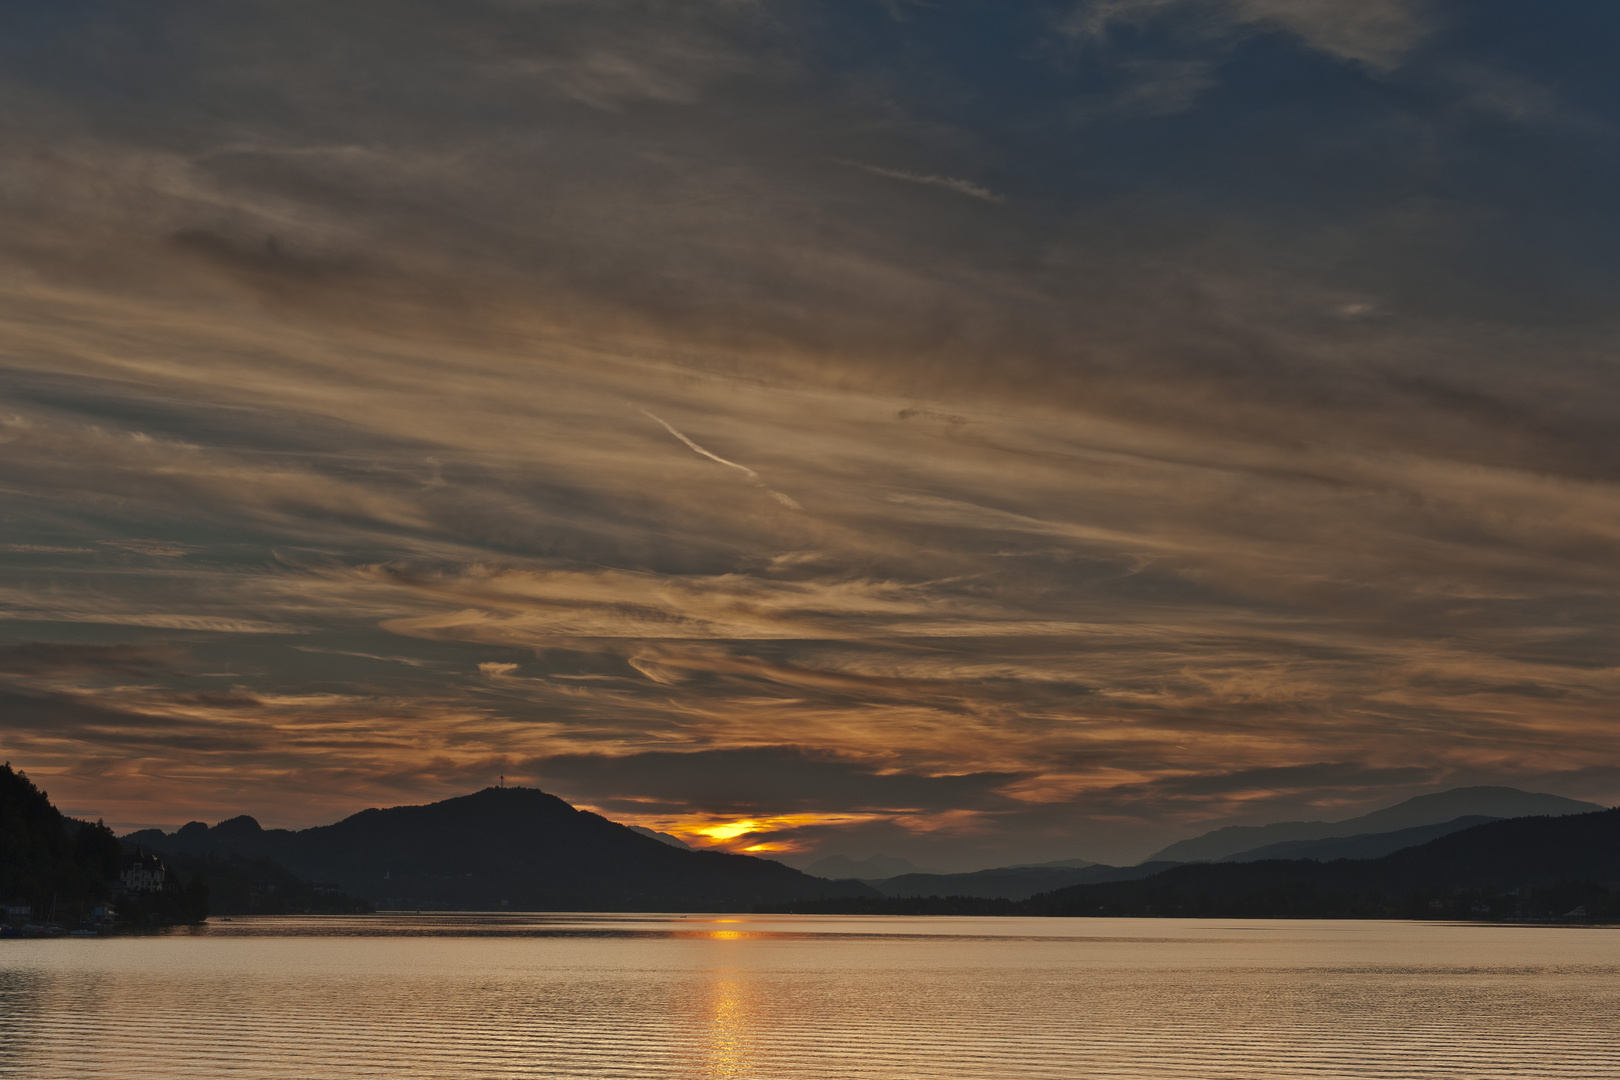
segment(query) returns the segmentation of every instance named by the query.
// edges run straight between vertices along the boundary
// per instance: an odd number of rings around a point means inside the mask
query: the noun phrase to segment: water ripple
[[[0,1075],[46,1080],[100,1076],[119,1080],[393,1078],[546,1078],[849,1080],[860,1078],[1163,1080],[1342,1078],[1569,1080],[1620,1077],[1620,931],[1375,923],[1215,923],[1108,920],[920,920],[631,916],[381,916],[370,919],[245,920],[162,937],[8,942],[0,950]]]

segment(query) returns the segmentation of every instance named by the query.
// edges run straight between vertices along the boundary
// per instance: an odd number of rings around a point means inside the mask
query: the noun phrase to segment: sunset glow
[[[6,0],[0,28],[0,1074],[33,1080],[348,1080],[359,1076],[573,1080],[1370,1080],[1620,1080],[1620,0]]]
[[[1589,799],[1619,798],[1620,378],[1615,368],[1616,191],[1602,48],[1575,66],[1550,61],[1506,12],[1583,44],[1602,5],[1437,5],[1415,0],[1077,0],[1051,5],[650,3],[595,3],[227,4],[17,4],[0,103],[9,161],[0,208],[0,568],[0,741],[73,814],[130,828],[247,815],[289,828],[476,791],[503,778],[708,846],[783,856],[894,854],[932,865],[1143,856],[1208,824],[1342,816],[1461,784],[1501,784]]]
[[[706,837],[716,841],[728,841],[742,835],[754,832],[762,825],[759,821],[749,819],[745,821],[691,828],[687,835]]]
[[[795,836],[803,831],[847,828],[882,819],[882,814],[797,814],[765,815],[735,820],[689,819],[672,821],[665,818],[618,813],[617,819],[678,837],[692,846],[753,854],[790,854],[805,850],[809,845]]]

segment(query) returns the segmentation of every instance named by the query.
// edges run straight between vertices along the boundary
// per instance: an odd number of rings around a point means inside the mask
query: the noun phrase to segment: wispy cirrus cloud
[[[1084,0],[1075,7],[1067,24],[1070,31],[1089,38],[1104,38],[1115,24],[1137,25],[1154,20],[1168,20],[1208,32],[1242,27],[1279,29],[1292,33],[1308,46],[1338,58],[1359,62],[1377,69],[1392,69],[1435,28],[1429,0]]]
[[[939,864],[1143,852],[1202,821],[1353,810],[1449,782],[1493,780],[1612,794],[1620,460],[1610,307],[1618,259],[1589,223],[1611,214],[1612,135],[1582,70],[1511,48],[1513,15],[1395,3],[1141,2],[1002,11],[971,64],[960,62],[958,12],[923,6],[878,30],[752,4],[417,5],[411,20],[367,2],[290,19],[282,7],[74,9],[80,35],[17,22],[1,116],[10,154],[0,247],[0,480],[6,499],[2,746],[78,811],[138,824],[254,811],[271,823],[312,824],[363,805],[446,795],[506,773],[655,825],[749,819],[754,843],[920,854]],[[182,45],[183,65],[118,49],[148,32]],[[1507,87],[1535,109],[1481,102],[1482,86]],[[346,69],[310,61],[336,42]]]

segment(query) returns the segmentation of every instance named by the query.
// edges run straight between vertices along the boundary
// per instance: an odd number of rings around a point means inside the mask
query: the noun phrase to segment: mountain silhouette
[[[631,825],[629,828],[636,833],[677,848],[691,850],[690,845],[673,834],[666,833],[641,826]],[[851,875],[839,875],[843,876],[853,876]]]
[[[908,859],[878,854],[859,860],[842,855],[832,855],[820,859],[805,868],[805,872],[820,877],[831,879],[858,879],[870,882],[907,874],[932,872],[917,866]]]
[[[1021,910],[1030,914],[1176,915],[1238,917],[1341,915],[1399,916],[1504,914],[1518,910],[1535,891],[1580,886],[1608,904],[1615,898],[1610,890],[1620,882],[1620,809],[1578,815],[1524,817],[1487,822],[1376,859],[1288,860],[1186,864],[1140,880],[1075,886],[1031,898]]]
[[[920,897],[943,896],[1019,900],[1075,884],[1128,880],[1146,877],[1178,864],[1163,862],[1153,862],[1130,867],[1090,864],[1081,867],[1050,865],[1016,866],[953,874],[907,874],[866,883],[886,897]]]
[[[1388,918],[1620,922],[1620,808],[1579,815],[1522,817],[1485,822],[1375,859],[1337,859],[1328,863],[1307,859],[1179,864],[1135,878],[1085,882],[1022,899],[961,892],[925,895],[862,896],[771,905],[765,910],[814,914],[869,914],[1224,917],[1228,918]]]
[[[212,854],[271,859],[305,878],[331,882],[381,908],[451,910],[516,910],[713,911],[748,910],[758,904],[830,896],[875,896],[859,881],[828,882],[770,860],[721,852],[685,850],[603,818],[536,789],[504,787],[425,805],[366,810],[334,824],[296,831],[262,828],[251,816],[236,817],[211,827],[196,821],[169,835],[150,829],[125,837],[159,851],[197,855]]]
[[[1320,840],[1388,832],[1452,821],[1461,817],[1513,818],[1526,816],[1583,814],[1603,809],[1600,805],[1548,794],[1526,792],[1506,787],[1480,785],[1411,798],[1388,808],[1338,822],[1284,822],[1261,826],[1228,826],[1172,844],[1153,855],[1149,861],[1199,862],[1220,860],[1279,843]]]
[[[1309,859],[1323,862],[1338,859],[1373,859],[1481,824],[1502,819],[1480,815],[1469,815],[1445,822],[1380,833],[1371,833],[1317,840],[1286,841],[1231,855],[1215,861],[1224,862],[1253,862],[1271,859]]]

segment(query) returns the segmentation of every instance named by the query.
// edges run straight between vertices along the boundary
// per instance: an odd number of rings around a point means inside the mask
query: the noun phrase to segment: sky
[[[538,786],[618,820],[794,862],[883,853],[950,870],[1075,856],[1123,863],[1219,824],[1350,817],[1419,793],[1484,782],[1620,802],[1620,308],[1620,7],[1575,0],[236,0],[12,0],[0,12],[0,752],[70,813],[132,828],[252,814],[267,826],[307,827],[368,807],[434,801],[500,782]]]

